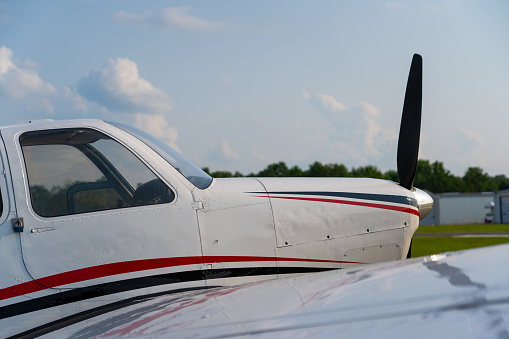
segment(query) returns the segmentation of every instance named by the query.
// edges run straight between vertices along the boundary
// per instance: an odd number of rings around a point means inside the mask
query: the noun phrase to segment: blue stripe
[[[381,194],[365,193],[343,192],[312,191],[273,191],[271,192],[245,192],[252,194],[284,195],[304,195],[313,196],[334,197],[349,198],[353,199],[366,200],[396,203],[411,206],[418,207],[417,200],[413,198],[405,196],[391,195]]]

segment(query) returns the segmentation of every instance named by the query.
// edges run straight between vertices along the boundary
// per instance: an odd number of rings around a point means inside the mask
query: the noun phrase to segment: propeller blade
[[[397,156],[397,168],[400,185],[410,190],[412,189],[417,166],[419,146],[421,121],[422,99],[422,58],[419,54],[414,54],[409,74],[405,96],[399,136]]]

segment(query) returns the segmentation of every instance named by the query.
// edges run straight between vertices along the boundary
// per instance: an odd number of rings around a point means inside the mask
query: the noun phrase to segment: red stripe
[[[330,263],[344,263],[365,264],[358,262],[352,262],[316,259],[294,258],[263,257],[255,256],[210,256],[206,257],[196,256],[191,257],[185,257],[163,258],[139,260],[107,264],[79,269],[37,279],[37,281],[30,281],[20,284],[8,287],[0,290],[0,300],[2,300],[39,291],[46,289],[88,280],[121,274],[136,272],[147,270],[188,265],[208,263],[249,262],[272,261],[282,262],[286,261],[297,262]]]
[[[200,255],[193,257],[187,257],[165,258],[151,259],[122,262],[108,264],[84,268],[41,278],[36,281],[31,281],[6,288],[0,290],[0,300],[18,296],[39,291],[46,289],[73,283],[114,275],[134,272],[153,269],[203,263],[203,259]]]
[[[340,204],[360,206],[376,208],[396,211],[410,213],[419,216],[419,212],[409,207],[404,207],[374,203],[360,202],[356,201],[342,200],[319,198],[290,197],[270,196],[268,198],[275,199],[282,199],[299,200],[319,202],[335,203]],[[262,195],[258,197],[263,197]]]
[[[302,262],[325,263],[341,263],[362,264],[366,264],[361,262],[352,262],[331,260],[319,259],[293,258],[277,257],[273,258],[273,257],[241,256],[237,257],[229,256],[208,256],[204,257],[204,263],[213,263],[236,262],[245,262],[268,261],[273,261],[282,262],[286,261],[291,262]]]

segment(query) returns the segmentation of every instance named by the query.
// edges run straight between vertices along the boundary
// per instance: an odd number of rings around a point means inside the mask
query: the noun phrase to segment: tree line
[[[421,160],[418,163],[416,174],[414,181],[414,186],[427,190],[434,193],[457,192],[483,192],[509,189],[509,178],[502,174],[500,175],[491,176],[479,167],[469,167],[463,176],[457,176],[453,174],[445,168],[442,162],[436,161],[432,163],[428,160]],[[349,169],[344,164],[323,164],[317,161],[310,165],[306,171],[297,166],[289,167],[283,162],[270,164],[264,169],[257,173],[251,173],[244,175],[237,171],[233,173],[228,171],[219,171],[211,172],[208,167],[202,169],[214,178],[243,177],[353,177],[366,177],[390,180],[398,183],[398,178],[397,171],[393,170],[382,172],[375,166],[370,165]]]

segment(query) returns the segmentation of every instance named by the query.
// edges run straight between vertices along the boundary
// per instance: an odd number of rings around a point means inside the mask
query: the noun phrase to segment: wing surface
[[[391,338],[399,337],[426,338],[509,338],[509,276],[506,263],[509,252],[509,245],[491,247],[393,262],[305,275],[227,288],[219,288],[176,295],[159,296],[49,333],[46,337],[99,338],[158,338],[162,337],[181,338],[218,338],[248,336],[261,337],[326,337]]]

